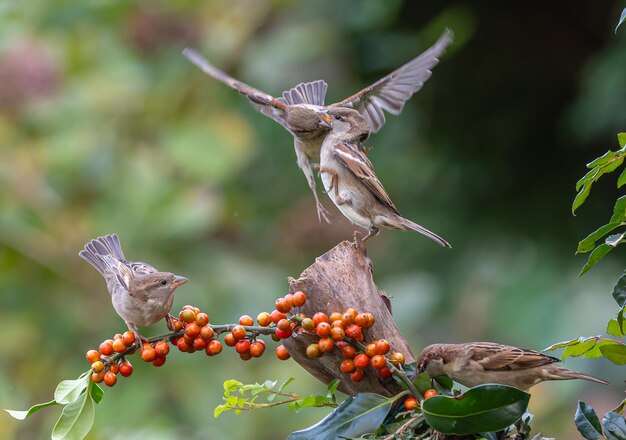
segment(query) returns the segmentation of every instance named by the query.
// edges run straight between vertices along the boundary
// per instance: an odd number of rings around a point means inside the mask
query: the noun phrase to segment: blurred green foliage
[[[369,247],[378,285],[393,296],[395,316],[417,353],[426,343],[490,340],[538,349],[576,334],[591,334],[612,312],[612,299],[605,295],[624,265],[611,263],[620,251],[583,279],[576,277],[582,260],[574,256],[576,240],[602,222],[616,190],[603,183],[575,220],[569,213],[574,183],[584,163],[604,152],[625,121],[624,33],[612,34],[620,11],[611,1],[603,0],[567,9],[556,0],[521,6],[453,0],[441,2],[248,0],[193,2],[155,1],[147,2],[7,1],[0,4],[0,313],[4,334],[0,350],[0,406],[19,409],[49,399],[56,383],[85,371],[84,352],[125,327],[112,309],[102,279],[76,255],[86,241],[103,233],[118,232],[128,256],[189,277],[192,281],[178,291],[174,308],[190,303],[207,311],[216,324],[268,309],[287,288],[286,276],[296,276],[318,255],[351,234],[352,228],[333,208],[335,224],[319,226],[306,182],[296,166],[290,137],[281,127],[259,114],[242,97],[202,74],[179,54],[185,46],[193,46],[235,76],[274,95],[304,80],[327,79],[330,101],[345,97],[425,50],[447,26],[455,30],[456,42],[421,92],[370,141],[372,161],[398,207],[407,216],[445,236],[455,247],[447,252],[418,236],[384,231]],[[295,377],[300,394],[324,392],[325,386],[315,382],[293,362],[279,363],[270,356],[244,363],[230,351],[216,358],[175,354],[161,370],[136,362],[133,378],[121,381],[100,403],[90,438],[277,438],[320,420],[328,410],[311,408],[294,416],[283,409],[213,419],[213,408],[221,402],[222,382],[231,377],[246,383]],[[619,399],[593,385],[562,383],[537,386],[531,400],[535,430],[565,438],[572,433],[571,410],[581,395],[601,413]],[[47,438],[58,414],[48,408],[22,424],[0,414],[0,439]],[[612,379],[615,396],[622,394],[620,369],[604,363],[568,359],[566,366]],[[158,335],[164,325],[146,330]]]

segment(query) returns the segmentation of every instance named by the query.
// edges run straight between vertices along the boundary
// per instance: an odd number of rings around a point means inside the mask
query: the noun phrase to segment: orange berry
[[[410,411],[415,410],[418,406],[419,408],[419,403],[415,397],[409,397],[404,401],[404,406],[405,410]]]
[[[214,339],[214,340],[209,341],[209,342],[205,350],[208,355],[214,355],[219,354],[222,350],[222,345],[220,341]]]
[[[195,337],[185,334],[183,335],[183,339],[187,344],[192,345],[194,340],[195,340]]]
[[[142,359],[147,362],[152,362],[156,357],[156,353],[154,349],[152,348],[144,348],[141,354]]]
[[[245,338],[246,334],[246,330],[243,326],[239,325],[235,325],[231,331],[231,333],[235,339],[237,341],[242,339]]]
[[[277,324],[278,329],[283,330],[287,330],[291,328],[291,322],[287,319],[281,319]]]
[[[344,330],[340,327],[333,327],[330,332],[330,336],[332,340],[337,341],[341,341],[345,338],[345,334]]]
[[[235,346],[235,345],[237,341],[233,335],[232,333],[229,333],[224,336],[224,343],[228,346]]]
[[[356,354],[356,350],[353,346],[349,345],[346,345],[341,348],[344,357],[349,358],[354,358]]]
[[[381,355],[376,355],[371,358],[371,364],[374,368],[379,369],[386,367],[386,359]]]
[[[86,359],[88,362],[93,364],[95,362],[100,360],[101,356],[99,352],[95,350],[89,350],[86,354]]]
[[[165,356],[169,353],[170,349],[169,345],[164,341],[160,341],[155,344],[154,349],[156,352],[157,356]]]
[[[104,382],[107,386],[111,387],[115,385],[117,381],[117,375],[109,371],[104,374]]]
[[[388,378],[392,376],[392,371],[386,367],[384,367],[378,370],[379,374],[382,378]]]
[[[397,367],[398,365],[403,364],[404,364],[405,360],[405,358],[403,354],[399,352],[395,352],[391,354],[390,353],[389,358],[392,364]]]
[[[366,326],[368,321],[367,316],[365,313],[359,313],[354,319],[354,324],[364,327]]]
[[[313,318],[312,318],[316,327],[320,322],[324,322],[328,323],[329,321],[328,317],[325,313],[321,312],[318,312],[313,315]]]
[[[213,338],[215,333],[213,329],[210,325],[209,326],[208,324],[200,328],[200,337],[205,340],[207,341]]]
[[[103,371],[105,366],[103,362],[100,360],[96,360],[98,361],[93,362],[91,366],[91,370],[95,373],[99,373]]]
[[[238,353],[242,353],[249,352],[250,350],[250,345],[251,347],[250,341],[246,340],[247,339],[243,339],[236,342],[235,349]]]
[[[334,312],[330,314],[329,318],[329,322],[333,323],[336,321],[341,321],[343,320],[343,316],[342,314],[337,312]]]
[[[184,325],[182,321],[178,319],[172,319],[172,325],[175,332],[177,332],[183,329]]]
[[[323,355],[321,351],[317,343],[313,343],[308,345],[306,349],[306,353],[309,358],[317,358]]]
[[[330,321],[332,322],[331,326],[334,327],[340,328],[344,329],[345,325],[343,321],[344,320],[339,319],[339,320]]]
[[[312,332],[315,330],[315,326],[314,321],[310,318],[304,318],[301,323],[301,327],[308,332]]]
[[[208,345],[207,340],[203,339],[199,334],[194,340],[192,344],[193,347],[195,351],[204,350],[207,346]]]
[[[120,364],[119,368],[119,372],[123,377],[127,377],[131,375],[133,371],[133,368],[131,363],[127,361],[125,361]]]
[[[428,389],[424,394],[424,400],[426,400],[438,394],[437,390],[433,389]]]
[[[361,381],[363,378],[365,373],[364,372],[362,369],[357,368],[351,375],[350,377],[352,381],[357,382]]]
[[[254,321],[253,318],[248,315],[244,315],[239,318],[239,324],[245,326],[252,326],[254,325]]]
[[[277,310],[273,310],[270,315],[272,322],[276,324],[279,321],[286,318],[286,314],[281,312]]]
[[[109,371],[110,371],[115,374],[117,374],[119,371],[119,364],[115,363],[109,365]]]
[[[345,331],[345,336],[360,341],[362,341],[363,337],[362,330],[359,326],[352,324],[347,327]]]
[[[180,312],[179,317],[179,319],[185,323],[189,323],[194,322],[196,318],[196,314],[193,309],[184,309]]]
[[[321,338],[318,342],[318,346],[321,352],[324,353],[328,353],[332,351],[334,347],[334,344],[332,340],[328,338]]]
[[[183,338],[179,338],[176,345],[181,352],[188,352],[190,348],[190,344]]]
[[[115,334],[113,339],[115,340],[116,339],[120,339],[122,338],[122,334],[118,333]]]
[[[354,358],[354,362],[357,368],[366,368],[370,363],[370,358],[366,355],[362,353],[357,355]]]
[[[250,344],[250,348],[249,350],[252,357],[259,357],[263,354],[265,349],[265,345],[262,342],[256,341]]]
[[[374,324],[375,322],[375,318],[373,314],[368,312],[365,312],[367,313],[363,313],[367,316],[367,325],[363,327],[366,329],[367,329],[371,328]]]
[[[373,342],[368,344],[367,345],[365,349],[364,352],[370,358],[376,355],[376,342]]]
[[[113,350],[117,353],[121,353],[125,351],[127,347],[124,342],[122,338],[118,338],[114,340],[113,345]]]
[[[152,361],[152,365],[156,367],[159,367],[163,365],[166,361],[166,357],[164,356],[158,356]]]
[[[106,340],[100,344],[99,349],[100,353],[105,356],[109,356],[113,354],[114,350],[113,349],[113,340]]]
[[[285,330],[277,329],[275,334],[278,338],[283,339],[289,338],[292,334],[292,331],[290,327],[289,329]]]
[[[248,361],[252,356],[250,352],[248,350],[247,352],[239,353],[240,358],[244,361]]]
[[[189,337],[193,338],[197,337],[200,333],[200,328],[198,324],[194,321],[189,323],[185,326],[184,334]]]
[[[266,327],[270,325],[272,321],[271,319],[271,315],[267,312],[261,312],[257,317],[257,323],[262,327]]]
[[[356,368],[352,359],[346,359],[341,362],[340,366],[340,370],[344,373],[350,373],[354,372]]]
[[[122,336],[122,340],[127,347],[129,347],[134,344],[136,339],[134,333],[130,331],[126,331]]]
[[[208,324],[209,322],[209,316],[205,313],[198,313],[196,316],[195,320],[196,324],[200,327],[202,327]]]
[[[188,310],[186,309],[193,310],[194,308],[194,306],[188,304],[184,306],[183,306],[181,310]]]
[[[104,379],[105,373],[103,370],[102,372],[96,373],[92,373],[91,378],[92,382],[97,383],[101,383]]]
[[[284,302],[290,307],[290,309],[294,307],[293,298],[293,294],[290,293],[286,295],[283,298]]]
[[[300,307],[304,305],[306,301],[306,295],[303,291],[298,291],[293,294],[292,302],[295,307]]]
[[[331,331],[331,327],[329,323],[327,322],[321,321],[323,322],[319,322],[316,326],[316,334],[321,338],[325,338],[329,336],[330,336]]]
[[[358,314],[357,310],[351,307],[346,309],[343,313],[343,319],[349,326],[349,324],[353,324],[355,319]]]
[[[293,306],[291,302],[290,304],[285,298],[279,298],[278,300],[277,298],[275,305],[276,309],[280,312],[285,313],[289,312]]]
[[[384,339],[381,339],[376,342],[375,348],[376,350],[376,354],[383,355],[387,354],[390,350],[390,345],[388,341]]]
[[[291,357],[287,350],[285,346],[281,344],[282,345],[277,346],[275,350],[275,353],[279,360],[286,360],[290,358]]]

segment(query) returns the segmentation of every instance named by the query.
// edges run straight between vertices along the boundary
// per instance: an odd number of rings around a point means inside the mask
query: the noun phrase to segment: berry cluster
[[[214,327],[209,324],[209,316],[196,307],[189,305],[184,306],[179,314],[179,319],[172,319],[170,325],[175,332],[175,337],[171,338],[170,342],[182,352],[191,353],[204,350],[207,356],[213,356],[219,354],[222,350],[222,343],[215,338],[220,334],[215,331]],[[145,349],[141,356],[144,357]]]
[[[91,380],[96,383],[104,382],[108,386],[114,386],[117,381],[117,374],[127,377],[131,375],[133,371],[131,363],[124,359],[124,355],[131,354],[135,351],[135,336],[133,332],[128,331],[123,334],[116,334],[113,339],[106,340],[101,343],[98,350],[89,350],[86,354],[86,359],[91,365]]]

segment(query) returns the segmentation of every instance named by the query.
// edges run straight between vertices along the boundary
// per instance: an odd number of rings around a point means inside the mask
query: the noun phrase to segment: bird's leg
[[[127,326],[130,331],[135,335],[135,342],[140,349],[143,347],[143,343],[148,342],[147,338],[143,337],[139,331],[136,325],[133,323],[126,321]]]
[[[296,143],[295,148],[298,166],[303,172],[307,180],[307,182],[313,194],[316,204],[317,215],[320,222],[323,220],[328,223],[330,223],[330,214],[321,203],[317,194],[315,181],[311,164],[308,158],[302,149],[298,147],[298,143]]]
[[[335,196],[335,201],[337,205],[343,205],[347,201],[340,197],[339,193],[338,182],[338,176],[336,172],[332,170],[325,167],[320,167],[320,171],[331,175],[330,186],[330,191],[334,192]]]
[[[368,234],[364,237],[363,242],[364,243],[371,238],[377,236],[379,233],[379,228],[373,226],[371,227],[370,228]]]
[[[165,318],[167,327],[170,331],[174,332],[175,330],[173,322],[174,319],[176,319],[174,316],[168,313]]]

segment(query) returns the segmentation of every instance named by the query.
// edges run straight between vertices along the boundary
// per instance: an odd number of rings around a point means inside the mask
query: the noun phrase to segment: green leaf
[[[90,389],[90,394],[96,404],[98,404],[102,401],[104,394],[103,390],[102,389],[98,384],[91,382]]]
[[[452,389],[454,382],[448,376],[444,375],[441,375],[434,378],[435,382],[440,385],[443,389],[448,390],[452,390]]]
[[[626,146],[626,133],[619,133],[618,136],[618,142],[620,147],[623,148]],[[622,12],[621,22],[622,20],[623,22],[624,16],[625,12],[626,14],[626,10],[625,8]]]
[[[422,402],[422,409],[425,420],[432,428],[445,434],[467,435],[482,432],[489,432],[502,430],[514,423],[523,415],[527,408],[530,394],[513,387],[494,384],[485,384],[470,389],[461,395],[454,397],[438,395]]]
[[[590,255],[587,262],[583,267],[581,271],[580,276],[581,276],[589,270],[596,264],[614,248],[606,243],[598,246]]]
[[[625,183],[626,185],[626,169],[624,169],[621,173],[618,179],[617,184],[617,188],[621,188]]]
[[[606,333],[616,337],[622,338],[624,335],[623,331],[620,325],[617,320],[613,319],[612,319],[608,322],[607,326]]]
[[[603,237],[607,234],[623,224],[622,222],[613,222],[605,225],[599,228],[595,231],[590,234],[585,238],[579,242],[577,249],[577,253],[585,253],[589,252],[594,249],[598,240]]]
[[[590,350],[584,353],[582,357],[585,358],[597,358],[603,356],[601,349],[603,346],[610,345],[620,344],[620,342],[612,339],[603,339],[596,342],[595,346]]]
[[[626,7],[622,12],[619,20],[617,25],[615,29],[615,33],[616,33],[618,29],[626,19]],[[620,133],[618,136],[618,140],[620,136],[625,135],[624,133]],[[623,146],[622,143],[625,141],[621,139],[620,140],[620,145]]]
[[[424,372],[419,374],[414,378],[412,382],[416,389],[423,395],[428,389],[432,388],[432,381],[430,377]]]
[[[393,402],[398,396],[389,398],[373,393],[360,393],[355,396],[348,398],[320,422],[306,429],[294,432],[288,436],[288,440],[306,440],[314,438],[318,440],[334,440],[344,437],[352,438],[359,437],[367,433],[373,433],[382,425],[390,409]]]
[[[214,410],[214,418],[218,418],[223,412],[228,410],[231,408],[224,405],[218,405]]]
[[[577,194],[572,205],[572,214],[576,215],[575,214],[575,211],[585,202],[588,197],[590,193],[591,187],[591,185],[589,185],[585,184],[583,187]]]
[[[336,391],[341,381],[339,379],[335,379],[329,383],[328,388],[328,393],[329,397],[333,395]]]
[[[610,220],[610,223],[622,222],[626,221],[626,196],[622,196],[616,200],[613,210],[613,214]]]
[[[52,440],[79,440],[85,438],[92,426],[94,421],[95,411],[93,400],[84,392],[79,398],[68,404],[64,408],[61,416],[54,427],[51,436]]]
[[[556,343],[548,347],[541,351],[554,351],[554,350],[577,344],[580,342],[580,338],[576,338],[578,339],[574,339],[567,341]]]
[[[576,357],[580,356],[593,348],[596,344],[597,338],[591,338],[585,339],[581,338],[578,344],[571,345],[565,348],[562,354],[562,361],[565,361],[567,357]]]
[[[609,164],[610,162],[614,160],[616,156],[614,152],[609,150],[601,156],[595,159],[591,162],[586,165],[587,169],[591,169]]]
[[[603,356],[613,363],[619,365],[626,365],[626,346],[619,344],[612,345],[606,345],[600,348],[600,350]]]
[[[80,395],[87,387],[90,381],[90,377],[89,374],[75,380],[65,380],[59,383],[54,393],[55,401],[60,404],[67,404],[77,400]]]
[[[575,423],[578,430],[583,437],[588,440],[596,440],[602,437],[602,429],[600,421],[592,407],[579,399],[575,416]]]
[[[49,402],[37,404],[32,406],[32,407],[25,411],[13,410],[5,409],[5,411],[14,418],[20,420],[24,420],[29,416],[43,408],[51,406],[59,405],[57,404],[59,403],[54,400]]]
[[[623,416],[614,412],[609,412],[604,415],[602,422],[603,426],[605,435],[608,440],[626,440],[626,421]]]
[[[277,390],[278,393],[281,393],[284,388],[290,383],[294,381],[294,377],[290,377],[282,383],[280,384]]]
[[[620,278],[614,287],[612,295],[614,299],[620,307],[623,307],[626,302],[626,270]]]

